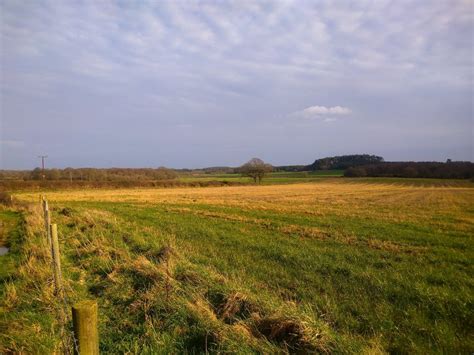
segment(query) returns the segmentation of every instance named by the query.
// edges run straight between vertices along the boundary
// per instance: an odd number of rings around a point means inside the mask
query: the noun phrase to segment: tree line
[[[353,167],[372,164],[378,164],[384,162],[384,158],[380,156],[365,154],[359,154],[355,155],[346,155],[330,157],[323,158],[315,160],[315,162],[305,168],[310,171],[319,170],[344,170]]]
[[[317,159],[310,165],[292,165],[278,166],[274,167],[274,171],[296,172],[307,171],[330,170],[344,170],[350,167],[372,164],[376,164],[384,162],[384,158],[380,156],[365,154],[357,154],[353,155],[345,155],[328,157]]]
[[[470,162],[453,162],[449,161],[445,163],[437,162],[384,162],[379,164],[375,164],[352,167],[346,169],[344,175],[347,177],[391,177],[414,178],[466,179],[470,179],[474,178],[474,164]]]
[[[19,171],[6,170],[0,171],[0,180],[57,180],[80,181],[105,181],[158,180],[172,180],[178,177],[177,171],[163,167],[158,168],[109,168],[105,169],[95,168],[84,168],[46,169],[36,168],[30,171],[27,170]]]
[[[201,169],[184,169],[174,170],[163,167],[155,168],[86,168],[44,169],[36,168],[31,171],[0,170],[0,180],[31,181],[65,181],[74,182],[78,181],[93,182],[137,182],[170,181],[176,179],[181,174],[226,174],[233,173],[252,178],[255,183],[260,183],[271,171],[286,171],[290,172],[328,170],[345,170],[344,175],[348,177],[382,177],[433,178],[449,178],[466,179],[474,177],[474,164],[470,162],[453,162],[449,160],[445,163],[435,162],[385,162],[383,157],[366,154],[357,154],[322,158],[309,165],[294,165],[274,167],[258,158],[254,158],[239,167],[212,167]]]

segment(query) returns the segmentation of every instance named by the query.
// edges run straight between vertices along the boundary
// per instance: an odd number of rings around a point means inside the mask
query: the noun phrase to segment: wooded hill
[[[384,158],[375,155],[363,154],[358,154],[356,155],[345,155],[332,157],[328,157],[320,159],[315,160],[313,164],[309,165],[306,170],[314,171],[315,170],[344,170],[350,167],[360,166],[365,165],[372,164],[376,164],[384,162]]]

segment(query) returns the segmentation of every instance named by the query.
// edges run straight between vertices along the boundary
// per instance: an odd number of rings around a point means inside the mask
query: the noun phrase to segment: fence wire
[[[55,284],[55,290],[56,294],[60,299],[59,308],[57,308],[57,315],[60,326],[60,334],[62,347],[62,351],[66,354],[71,354],[71,350],[70,341],[72,341],[72,353],[80,355],[78,340],[70,326],[68,327],[72,321],[72,317],[68,317],[69,312],[72,308],[72,303],[66,292],[62,281],[59,286]],[[47,200],[42,196],[41,201],[45,221],[49,212]],[[52,242],[51,245],[50,251],[51,255],[53,276],[54,276],[55,269]],[[47,240],[51,240],[49,235],[51,228],[46,225]],[[63,276],[61,268],[58,270],[60,280],[63,281]]]

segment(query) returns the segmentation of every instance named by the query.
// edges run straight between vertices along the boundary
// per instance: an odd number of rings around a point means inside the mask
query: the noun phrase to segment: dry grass
[[[96,190],[49,192],[48,197],[55,218],[60,225],[65,268],[75,277],[69,286],[72,291],[87,297],[98,297],[102,311],[102,322],[108,326],[102,332],[102,349],[107,352],[154,352],[158,350],[171,353],[240,352],[271,353],[312,352],[385,353],[428,353],[453,349],[464,352],[473,348],[467,337],[471,324],[468,320],[472,304],[472,236],[474,232],[474,189],[468,187],[407,185],[386,183],[350,183],[334,180],[310,184],[205,188]],[[29,252],[19,270],[21,277],[27,279],[29,275],[48,284],[44,271],[34,271],[35,265],[47,261],[42,244],[28,243]],[[19,193],[14,196],[23,201],[38,201],[37,193]],[[9,286],[9,298],[14,306],[22,296]],[[46,285],[40,297],[48,305],[50,291]],[[29,224],[38,225],[41,221],[31,213]]]
[[[305,211],[311,213],[318,212],[307,208],[312,207],[346,209],[356,205],[358,210],[388,205],[407,206],[433,204],[437,207],[447,209],[459,197],[466,201],[474,201],[474,189],[467,187],[440,187],[408,186],[382,183],[377,184],[347,183],[333,181],[313,184],[306,183],[285,185],[220,187],[159,189],[133,189],[62,191],[48,192],[48,199],[52,202],[80,201],[87,202],[99,201],[104,202],[163,203],[173,203],[190,204],[197,203],[249,207],[254,206],[258,201],[258,209],[266,209],[286,211]],[[14,196],[32,202],[38,200],[38,193],[19,193]],[[357,211],[346,211],[348,212],[357,213]]]

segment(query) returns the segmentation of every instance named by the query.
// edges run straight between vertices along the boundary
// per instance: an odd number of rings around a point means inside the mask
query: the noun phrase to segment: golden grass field
[[[47,192],[47,197],[52,203],[73,202],[115,202],[161,204],[201,204],[221,206],[232,206],[252,210],[269,210],[282,213],[302,213],[315,216],[326,213],[335,213],[342,216],[359,216],[367,218],[371,216],[389,221],[418,221],[424,219],[435,221],[437,215],[451,214],[456,216],[461,227],[472,227],[474,217],[469,209],[474,203],[474,189],[467,187],[450,187],[406,185],[399,184],[347,183],[330,181],[313,184],[304,183],[298,184],[255,186],[246,186],[194,188],[150,189],[120,189]],[[38,200],[39,193],[20,193],[18,198],[32,202]]]
[[[101,311],[101,350],[108,353],[173,352],[203,353],[207,352],[274,353],[312,352],[345,353],[470,353],[473,349],[473,280],[474,190],[469,183],[413,184],[381,179],[373,181],[334,179],[317,182],[279,185],[154,189],[67,190],[45,192],[53,212],[53,220],[59,224],[64,266],[71,299],[97,298]],[[27,331],[9,335],[16,342],[7,349],[28,349],[34,338],[46,351],[55,339],[35,337]],[[39,192],[19,192],[14,197],[38,205]],[[42,313],[23,305],[23,317],[35,319]],[[18,299],[29,291],[12,283]],[[40,328],[55,326],[42,319]],[[157,255],[167,254],[166,264]]]

